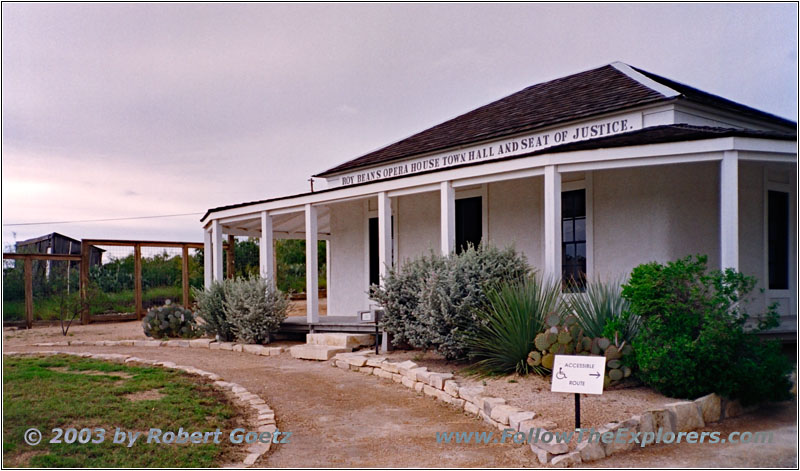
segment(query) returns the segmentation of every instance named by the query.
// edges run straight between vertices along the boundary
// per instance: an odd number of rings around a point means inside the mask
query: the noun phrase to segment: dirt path
[[[130,354],[144,358],[166,360],[211,371],[260,395],[275,409],[280,430],[293,432],[290,443],[276,447],[256,464],[262,467],[529,467],[538,466],[527,447],[508,444],[465,445],[436,443],[436,431],[497,432],[482,422],[442,403],[418,395],[392,382],[372,376],[344,372],[322,363],[295,360],[286,353],[276,357],[262,357],[226,351],[177,348],[89,347],[55,347],[64,350]],[[769,444],[678,444],[653,446],[583,466],[613,467],[797,467],[797,411],[795,402],[788,402],[706,428],[710,431],[720,431],[724,437],[732,431],[773,431],[774,441]],[[139,322],[74,326],[69,340],[109,340],[144,338]],[[35,342],[55,342],[64,340],[58,328],[39,328],[29,331],[4,331],[3,350],[30,351],[53,349],[23,346]]]
[[[81,347],[58,347],[59,350],[128,354],[143,358],[167,360],[217,373],[259,395],[275,410],[279,429],[293,433],[288,444],[278,446],[255,465],[264,467],[533,467],[532,454],[525,447],[508,444],[468,445],[458,444],[437,444],[435,431],[495,431],[479,420],[429,398],[418,397],[416,393],[387,380],[332,368],[328,364],[296,360],[285,354],[275,357],[262,357],[232,352],[177,348]],[[23,347],[15,345],[14,351],[48,350],[46,348]]]

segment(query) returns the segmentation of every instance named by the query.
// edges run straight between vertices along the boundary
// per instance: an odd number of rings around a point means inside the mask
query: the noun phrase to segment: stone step
[[[348,352],[352,351],[352,348],[333,346],[306,344],[293,346],[289,349],[290,353],[293,358],[302,359],[324,361],[330,360],[336,354]]]
[[[309,333],[306,338],[309,345],[319,345],[339,347],[351,349],[361,346],[370,346],[374,345],[375,339],[374,335],[370,334],[335,333]]]

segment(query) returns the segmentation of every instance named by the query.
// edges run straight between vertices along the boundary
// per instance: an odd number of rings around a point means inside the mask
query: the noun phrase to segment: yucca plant
[[[527,374],[532,367],[526,361],[532,348],[536,335],[545,329],[548,315],[562,316],[563,306],[560,300],[560,284],[552,281],[541,281],[534,275],[520,282],[502,284],[488,291],[486,304],[478,313],[480,325],[476,332],[468,341],[470,349],[470,359],[477,360],[467,371],[481,376],[512,373]]]
[[[596,280],[586,284],[585,293],[578,293],[568,296],[565,300],[568,310],[575,314],[581,327],[586,335],[590,337],[604,337],[629,342],[636,336],[641,321],[639,317],[630,313],[629,302],[621,296],[621,280],[606,283],[602,281]]]

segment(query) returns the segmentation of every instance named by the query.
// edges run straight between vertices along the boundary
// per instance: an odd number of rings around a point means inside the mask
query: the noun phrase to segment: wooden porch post
[[[235,236],[231,234],[228,235],[227,258],[227,279],[235,279]]]
[[[81,254],[79,286],[81,302],[82,302],[81,317],[81,324],[86,325],[90,323],[90,313],[87,301],[88,297],[89,281],[89,270],[91,247],[87,240],[81,240]]]
[[[223,256],[222,254],[223,250],[222,233],[221,226],[218,220],[212,220],[212,259],[213,263],[212,278],[215,281],[223,281]]]
[[[272,217],[265,211],[261,211],[261,237],[259,243],[259,261],[260,277],[271,280],[272,285],[275,286],[275,281],[273,259],[273,232]]]
[[[440,240],[441,244],[441,250],[443,255],[448,255],[454,250],[455,242],[455,191],[450,181],[441,182],[440,196],[441,234]]]
[[[318,254],[317,250],[318,232],[317,208],[310,204],[305,204],[305,221],[306,243],[306,287],[307,321],[310,323],[317,323],[319,319],[318,290]]]
[[[141,245],[138,243],[134,243],[134,281],[135,307],[137,319],[141,320],[143,317],[142,286]]]
[[[392,263],[392,215],[391,200],[386,192],[380,192],[378,195],[378,234],[379,256],[379,282],[382,287],[384,284],[384,279]]]
[[[545,275],[555,280],[561,280],[562,266],[561,215],[561,175],[553,164],[545,167],[544,174],[544,229],[545,235]]]
[[[183,303],[184,307],[188,309],[190,306],[189,274],[189,250],[188,246],[184,245],[182,247],[182,287]]]
[[[738,151],[725,151],[720,164],[720,269],[728,268],[739,269],[739,227],[738,206],[739,202],[738,193]]]
[[[213,255],[211,230],[204,230],[204,285],[205,289],[209,289],[213,280],[213,268],[212,263]]]
[[[28,256],[24,258],[24,270],[25,294],[26,327],[31,330],[34,315],[33,308],[32,267],[32,258]]]

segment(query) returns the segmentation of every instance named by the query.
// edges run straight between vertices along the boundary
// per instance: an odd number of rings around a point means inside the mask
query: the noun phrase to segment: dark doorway
[[[373,217],[368,220],[369,228],[369,281],[370,285],[376,284],[376,285],[380,283],[379,240],[379,230],[378,222],[379,218]],[[393,227],[394,218],[392,215],[391,233],[391,239],[394,240]]]
[[[477,248],[481,241],[482,237],[482,197],[472,197],[455,200],[456,247],[457,253],[462,253],[470,243]]]

